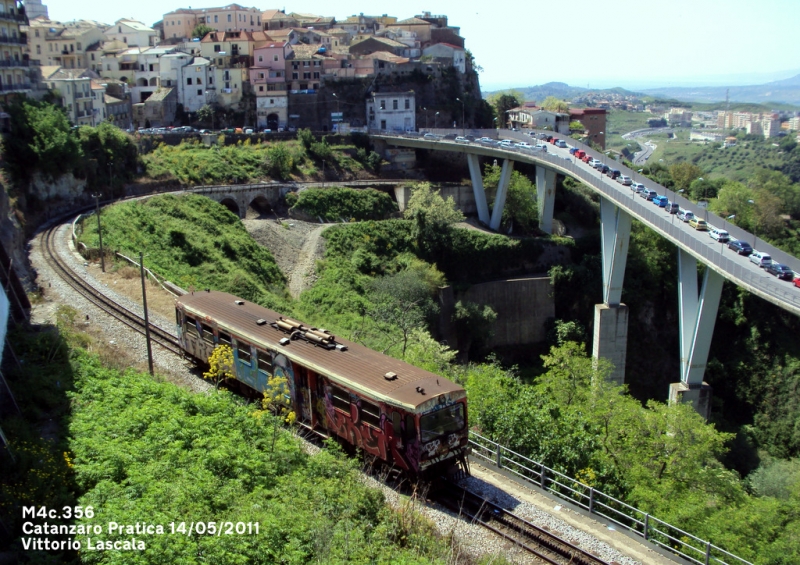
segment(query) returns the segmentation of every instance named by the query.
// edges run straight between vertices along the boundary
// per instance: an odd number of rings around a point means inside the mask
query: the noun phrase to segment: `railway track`
[[[56,246],[56,239],[63,224],[58,221],[44,231],[41,239],[43,247],[43,255],[47,262],[64,281],[93,304],[116,319],[144,336],[146,331],[143,317],[119,304],[96,289],[71,269],[67,263],[59,256]],[[183,352],[178,343],[177,338],[168,331],[161,328],[150,322],[150,336],[152,342],[177,355],[183,356]]]
[[[481,525],[547,563],[554,565],[609,565],[609,563],[548,531],[533,524],[492,502],[464,488],[447,481],[437,488],[433,499],[443,506],[456,513],[470,522]]]

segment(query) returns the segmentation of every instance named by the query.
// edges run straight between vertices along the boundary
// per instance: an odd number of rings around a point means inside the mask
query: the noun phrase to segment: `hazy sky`
[[[417,8],[403,8],[399,2],[301,0],[296,3],[256,4],[259,9],[276,9],[333,16],[339,19],[358,13],[377,15],[385,13],[403,19],[425,11],[448,15],[450,25],[459,26],[467,45],[483,68],[480,78],[483,90],[541,84],[552,81],[566,82],[574,86],[643,88],[649,86],[734,85],[762,83],[800,73],[800,59],[796,33],[800,26],[800,2],[796,0],[604,0],[549,0],[511,1],[439,0],[423,3]],[[84,0],[44,0],[52,20],[93,19],[109,24],[122,17],[131,17],[151,25],[176,8],[223,6],[230,1],[192,0],[177,4],[177,0],[140,0],[121,3]]]

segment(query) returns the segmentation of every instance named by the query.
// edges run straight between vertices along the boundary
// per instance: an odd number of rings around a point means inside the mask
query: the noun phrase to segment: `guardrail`
[[[676,527],[607,494],[511,450],[471,430],[469,440],[472,451],[472,456],[504,470],[543,490],[583,509],[594,515],[600,516],[636,534],[650,542],[698,565],[725,564],[751,565],[753,564],[711,543]]]

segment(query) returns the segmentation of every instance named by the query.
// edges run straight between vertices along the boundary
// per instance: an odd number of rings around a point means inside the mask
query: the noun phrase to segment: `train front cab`
[[[468,439],[467,412],[466,393],[462,391],[458,393],[441,394],[418,407],[417,414],[420,446],[419,473],[434,476],[443,469],[452,469],[459,466],[468,474],[467,456],[469,452]]]

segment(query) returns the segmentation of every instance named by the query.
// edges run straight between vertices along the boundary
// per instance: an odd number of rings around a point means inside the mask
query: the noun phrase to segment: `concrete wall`
[[[477,214],[476,204],[474,194],[471,186],[455,185],[439,185],[437,189],[445,200],[449,197],[453,197],[456,207],[466,215],[473,215]],[[394,187],[395,196],[400,212],[403,212],[411,195],[411,188],[402,185]]]
[[[555,318],[555,306],[552,292],[551,279],[547,277],[529,277],[476,284],[463,291],[454,291],[450,286],[440,290],[440,301],[443,318],[441,326],[444,339],[453,347],[457,348],[454,330],[448,322],[455,302],[464,300],[492,307],[498,314],[494,329],[494,335],[488,344],[489,347],[496,346],[521,345],[545,341],[545,324],[548,318]]]

